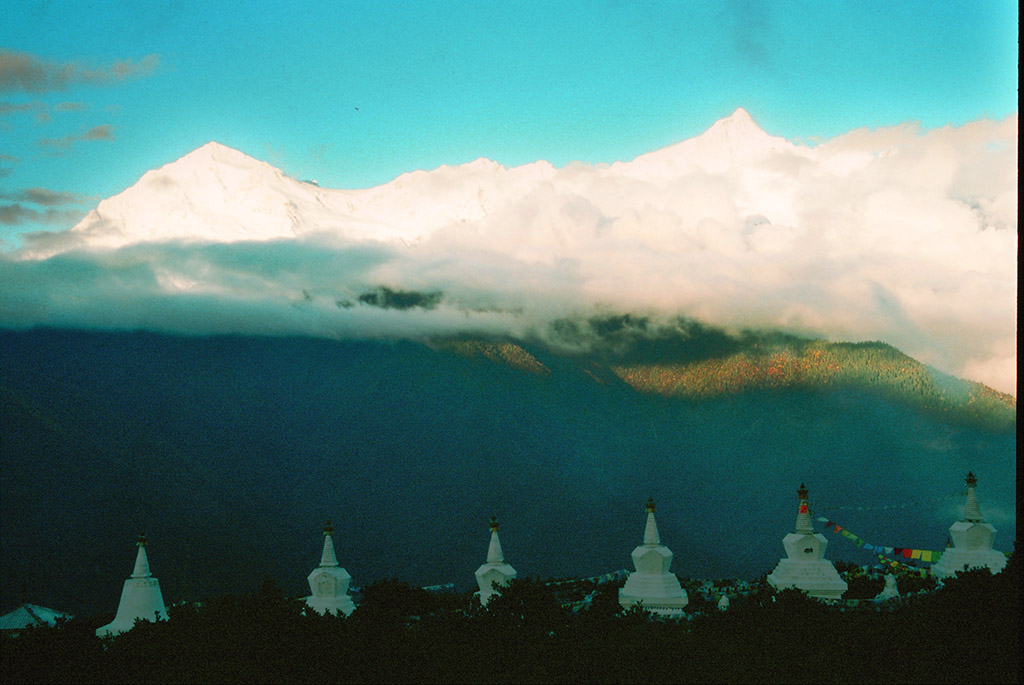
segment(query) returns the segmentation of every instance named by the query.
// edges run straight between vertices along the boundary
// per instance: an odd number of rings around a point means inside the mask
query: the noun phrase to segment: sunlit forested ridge
[[[702,400],[750,391],[795,390],[849,390],[862,391],[940,416],[944,419],[994,430],[1005,430],[1015,425],[1016,398],[979,383],[950,376],[922,363],[884,342],[830,342],[770,332],[745,331],[737,336],[684,319],[656,325],[643,318],[625,315],[594,318],[584,321],[562,320],[552,327],[552,334],[540,342],[467,340],[447,341],[442,346],[468,357],[484,358],[526,372],[544,374],[551,372],[530,349],[547,349],[580,363],[583,371],[597,381],[607,380],[609,372],[637,391],[684,399]]]
[[[1012,425],[1015,420],[1015,398],[978,383],[958,379],[932,369],[884,343],[833,343],[811,341],[787,346],[757,346],[725,357],[678,364],[617,365],[612,368],[620,378],[638,390],[685,398],[703,398],[755,389],[800,388],[843,388],[863,390],[977,425],[1001,429]]]

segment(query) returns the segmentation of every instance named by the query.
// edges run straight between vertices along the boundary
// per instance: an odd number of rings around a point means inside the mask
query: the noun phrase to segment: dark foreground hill
[[[0,678],[5,682],[235,682],[613,683],[617,682],[812,683],[1020,683],[1019,621],[1020,611],[1019,563],[1012,557],[1004,571],[993,577],[985,568],[961,575],[933,594],[910,597],[882,608],[837,609],[824,606],[792,590],[773,594],[761,588],[723,613],[714,609],[678,622],[653,620],[641,611],[622,612],[616,604],[615,587],[599,586],[589,607],[574,614],[552,588],[534,580],[516,580],[482,610],[468,595],[432,594],[401,583],[381,582],[366,588],[362,605],[348,618],[303,614],[302,602],[289,601],[269,582],[256,593],[212,598],[201,606],[171,607],[169,622],[139,624],[131,631],[102,643],[93,632],[106,618],[77,619],[54,629],[33,629],[14,639],[0,635]]]
[[[1015,408],[1012,402],[950,378],[944,406],[914,400],[896,386],[833,382],[740,384],[726,392],[682,392],[686,384],[645,386],[635,374],[684,374],[694,364],[732,364],[737,354],[759,359],[752,346],[709,333],[623,346],[611,331],[611,346],[572,356],[506,341],[382,342],[227,337],[193,338],[151,334],[48,331],[0,332],[2,415],[0,530],[3,608],[18,604],[24,582],[31,601],[83,613],[112,610],[132,565],[134,536],[143,529],[150,535],[150,561],[168,602],[243,590],[264,577],[276,578],[288,595],[299,595],[319,554],[322,520],[334,519],[339,557],[358,586],[391,576],[418,585],[452,582],[466,590],[486,552],[488,517],[500,516],[506,556],[522,575],[580,577],[622,569],[642,532],[644,501],[656,497],[663,540],[675,553],[674,571],[690,577],[755,577],[775,566],[795,514],[795,486],[807,482],[815,509],[876,544],[941,550],[949,524],[958,516],[963,475],[970,469],[979,475],[982,509],[998,529],[997,548],[1010,550],[1015,536]],[[837,537],[828,556],[868,564],[871,556]],[[962,410],[968,401],[989,403],[981,413]],[[788,343],[795,359],[815,351]]]

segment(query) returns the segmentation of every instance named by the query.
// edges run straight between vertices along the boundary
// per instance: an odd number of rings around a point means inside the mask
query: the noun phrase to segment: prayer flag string
[[[894,569],[898,569],[901,568],[910,572],[919,573],[922,578],[924,578],[931,574],[931,569],[909,566],[888,558],[881,554],[878,554],[877,557],[883,566],[887,566]]]
[[[931,563],[938,561],[942,553],[937,551],[875,545],[866,541],[862,538],[825,517],[820,517],[816,520],[825,523],[825,528],[840,535],[859,547],[877,554],[882,558],[906,559]]]

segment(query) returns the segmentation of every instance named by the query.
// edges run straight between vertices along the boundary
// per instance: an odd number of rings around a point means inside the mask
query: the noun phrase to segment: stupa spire
[[[814,532],[808,502],[808,498],[809,492],[804,483],[801,484],[797,491],[799,503],[795,529],[797,533],[806,534],[813,534]]]
[[[649,497],[646,506],[647,516],[643,541],[644,545],[653,546],[660,545],[660,537],[655,517],[655,502],[653,497]]]
[[[499,523],[496,517],[492,516],[489,524],[491,533],[486,562],[490,564],[499,564],[504,563],[504,558],[498,534]]]
[[[323,528],[324,544],[320,563],[320,567],[338,567],[338,562],[333,542],[333,527],[330,520],[327,520]]]
[[[136,543],[138,550],[134,567],[131,578],[148,578],[152,576],[149,565],[146,550],[147,540],[145,533],[141,533],[136,539]]]
[[[978,480],[970,470],[965,479],[966,493],[966,497],[964,511],[964,520],[970,522],[982,522],[984,521],[976,495],[975,490]]]

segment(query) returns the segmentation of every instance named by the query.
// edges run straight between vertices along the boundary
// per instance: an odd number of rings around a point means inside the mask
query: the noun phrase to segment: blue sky
[[[16,2],[6,5],[0,29],[0,154],[0,239],[10,247],[22,231],[66,229],[86,209],[133,184],[143,172],[173,160],[213,139],[328,187],[359,188],[383,183],[404,172],[488,157],[510,167],[544,158],[555,164],[625,160],[695,135],[742,105],[769,133],[811,142],[858,128],[917,121],[927,129],[1016,112],[1018,9],[1015,2],[741,2],[717,3],[531,2],[134,3]]]

